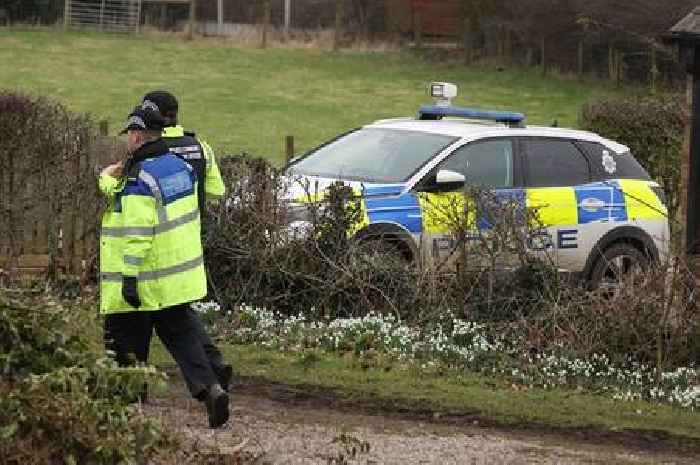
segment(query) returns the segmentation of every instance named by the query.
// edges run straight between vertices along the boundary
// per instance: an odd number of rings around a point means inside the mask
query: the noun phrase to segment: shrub
[[[62,304],[44,295],[27,295],[24,291],[0,292],[0,456],[3,464],[14,465],[29,463],[108,464],[133,462],[137,454],[152,455],[160,448],[167,449],[173,443],[157,423],[141,415],[127,404],[146,382],[163,383],[164,376],[151,368],[118,368],[100,348],[93,304],[78,301]]]
[[[663,187],[668,203],[670,218],[675,218],[680,203],[680,191],[681,154],[686,116],[681,96],[673,95],[658,97],[649,97],[641,99],[610,100],[584,105],[582,116],[582,127],[629,146],[633,155],[648,171],[653,178]]]
[[[210,211],[207,218],[205,251],[213,294],[226,309],[245,303],[276,310],[287,315],[312,312],[326,317],[345,316],[361,316],[373,311],[381,313],[390,312],[404,319],[430,321],[432,316],[448,310],[475,317],[481,314],[491,321],[498,315],[506,319],[522,306],[531,304],[524,297],[529,291],[510,275],[494,273],[504,260],[513,256],[521,266],[537,266],[522,249],[528,228],[522,229],[523,222],[528,225],[527,213],[512,208],[510,204],[496,201],[486,193],[474,192],[466,196],[481,200],[469,203],[469,208],[492,210],[490,236],[467,240],[469,223],[458,216],[464,214],[464,201],[445,206],[438,216],[454,231],[457,247],[448,261],[458,260],[457,274],[445,263],[419,267],[404,259],[404,250],[389,242],[369,241],[360,243],[349,239],[348,232],[356,228],[360,213],[353,191],[340,186],[333,187],[326,193],[309,192],[310,202],[303,208],[286,205],[280,198],[287,187],[281,174],[264,161],[238,157],[222,160],[221,168],[228,192],[227,200]],[[301,215],[310,221],[309,229],[302,234],[293,234],[286,226],[290,219]],[[522,273],[532,280],[538,273]]]
[[[359,254],[356,245],[348,241],[347,231],[356,223],[359,210],[349,206],[355,203],[351,192],[341,186],[330,190],[329,196],[318,202],[311,202],[302,214],[312,219],[312,229],[303,235],[294,235],[285,226],[293,212],[279,198],[285,189],[284,180],[276,170],[264,161],[238,158],[221,161],[221,170],[227,186],[228,198],[218,208],[211,210],[205,227],[206,235],[205,252],[214,295],[228,308],[246,302],[269,307],[288,314],[315,309],[316,313],[326,315],[364,313],[377,306],[383,309],[396,307],[393,289],[390,296],[382,295],[384,290],[394,288],[403,290],[404,274],[396,273],[397,267],[408,270],[407,266],[388,260],[380,267],[381,261],[372,260],[371,254]]]
[[[231,196],[209,215],[207,243],[205,251],[213,288],[222,308],[228,311],[246,303],[292,319],[301,314],[308,319],[359,318],[364,332],[367,314],[391,315],[400,323],[433,330],[450,327],[450,316],[484,326],[489,334],[505,338],[526,352],[542,353],[554,347],[579,358],[604,353],[615,363],[639,362],[655,367],[659,373],[674,367],[687,365],[698,357],[698,345],[692,341],[700,326],[700,314],[693,303],[694,281],[685,279],[686,271],[678,265],[672,272],[656,268],[623,285],[615,295],[588,292],[579,282],[560,275],[547,253],[535,257],[527,251],[527,241],[540,236],[542,226],[534,213],[487,192],[474,189],[429,211],[451,231],[453,255],[438,263],[408,263],[391,250],[364,247],[348,239],[347,231],[356,219],[352,194],[336,187],[328,196],[310,195],[321,200],[309,204],[305,215],[313,221],[305,235],[289,235],[284,226],[290,216],[299,215],[278,199],[285,186],[281,174],[262,161],[240,158],[221,164]],[[265,331],[269,318],[255,318],[256,324],[246,323],[248,338]],[[374,341],[366,340],[364,336],[343,344],[358,350]],[[476,230],[474,218],[489,219],[489,232]],[[216,326],[228,335],[235,315]]]
[[[700,345],[697,340],[697,332],[700,328],[700,311],[695,303],[696,284],[689,271],[679,262],[673,267],[656,267],[627,278],[612,296],[606,292],[589,292],[582,288],[566,285],[547,296],[542,294],[539,310],[513,323],[514,332],[525,335],[524,344],[538,351],[545,347],[553,345],[562,347],[580,357],[589,357],[595,354],[606,354],[614,363],[625,364],[632,361],[652,366],[660,373],[672,368],[694,364],[700,356]]]

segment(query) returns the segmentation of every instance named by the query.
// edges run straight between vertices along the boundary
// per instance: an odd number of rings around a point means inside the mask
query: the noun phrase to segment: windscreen
[[[371,128],[365,128],[350,133],[321,147],[292,165],[289,170],[294,174],[370,182],[395,183],[404,182],[423,165],[446,147],[458,139],[450,136],[412,131]]]

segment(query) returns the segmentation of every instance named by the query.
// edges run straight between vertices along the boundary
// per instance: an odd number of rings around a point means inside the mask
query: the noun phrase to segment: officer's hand
[[[142,305],[138,294],[137,278],[125,276],[122,283],[122,295],[125,301],[134,308],[138,308]]]
[[[117,178],[121,177],[123,173],[123,162],[119,162],[108,166],[102,170],[101,175],[107,175],[112,177]]]

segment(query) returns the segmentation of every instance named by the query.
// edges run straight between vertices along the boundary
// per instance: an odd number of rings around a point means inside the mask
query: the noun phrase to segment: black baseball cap
[[[159,112],[149,108],[144,108],[141,106],[137,106],[129,115],[123,130],[119,134],[124,134],[130,130],[151,131],[161,132],[164,128],[166,123],[163,117]]]
[[[150,92],[143,97],[141,105],[144,108],[150,108],[161,113],[163,115],[177,114],[179,106],[177,100],[174,95],[167,91],[161,90]]]

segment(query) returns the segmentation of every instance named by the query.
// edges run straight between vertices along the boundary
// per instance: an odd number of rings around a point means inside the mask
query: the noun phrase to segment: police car
[[[526,126],[521,113],[479,110],[455,106],[450,102],[457,94],[457,87],[449,83],[434,83],[429,87],[436,104],[421,107],[417,117],[381,120],[344,134],[291,161],[285,172],[289,179],[298,180],[289,197],[299,200],[308,194],[309,185],[321,190],[335,182],[341,181],[353,187],[361,195],[364,220],[353,233],[358,240],[382,239],[390,242],[408,260],[434,260],[447,255],[454,244],[447,226],[431,220],[431,209],[451,196],[461,196],[468,186],[482,186],[500,197],[510,199],[529,211],[535,211],[542,227],[539,240],[526,241],[533,254],[546,251],[560,269],[578,274],[595,286],[614,285],[621,275],[634,268],[662,260],[668,251],[669,229],[662,191],[625,146],[590,132],[562,128]]]

